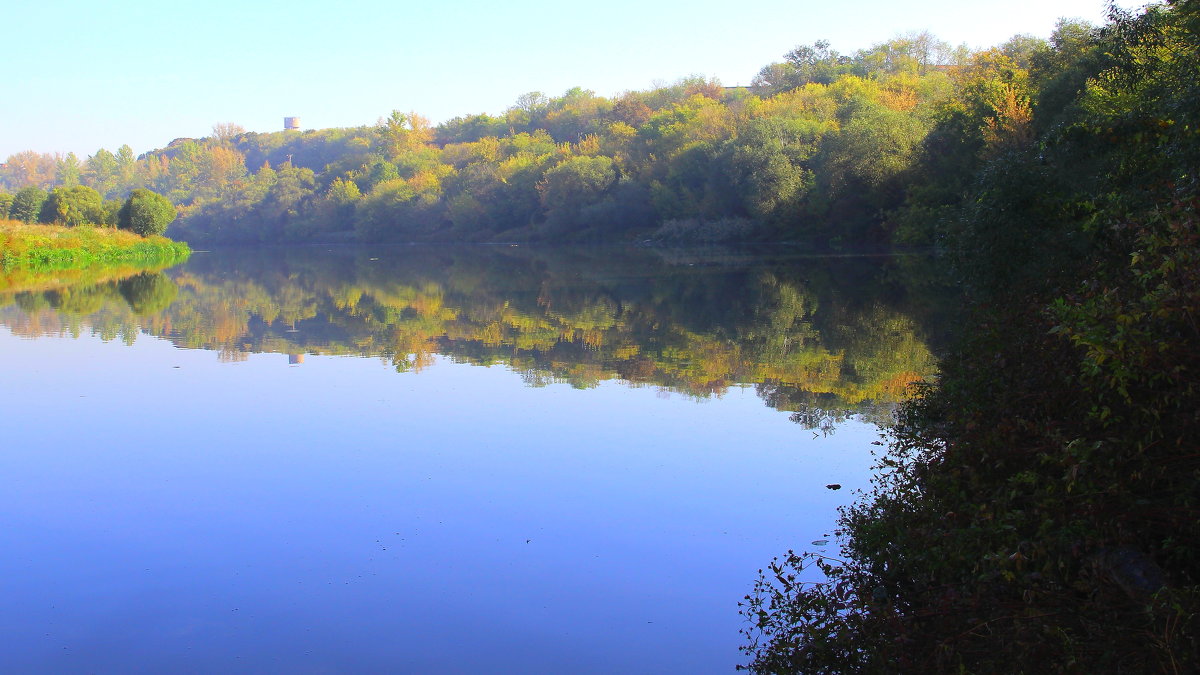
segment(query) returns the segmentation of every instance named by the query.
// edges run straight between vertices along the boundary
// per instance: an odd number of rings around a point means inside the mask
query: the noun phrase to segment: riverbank
[[[1198,672],[1200,653],[1200,456],[1196,444],[1200,423],[1200,186],[1193,176],[1200,159],[1196,100],[1200,94],[1200,4],[1179,2],[1153,7],[1138,16],[1113,11],[1112,25],[1096,33],[1069,89],[1049,80],[1036,101],[1026,143],[982,160],[972,193],[944,224],[948,283],[962,291],[957,337],[940,358],[938,379],[917,387],[902,408],[870,489],[841,511],[841,556],[789,552],[766,566],[745,605],[748,669],[758,673],[894,672],[951,673]],[[1075,103],[1056,112],[1047,102],[1074,89]]]
[[[0,221],[0,267],[6,274],[15,270],[46,271],[126,264],[148,265],[177,263],[187,259],[191,251],[187,244],[158,236],[143,237],[128,231],[113,228],[88,226],[68,227],[49,225],[33,225],[15,221]]]

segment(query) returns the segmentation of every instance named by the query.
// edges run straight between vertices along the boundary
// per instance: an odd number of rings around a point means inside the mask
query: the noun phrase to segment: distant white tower
[[[284,117],[284,130],[299,130],[300,126],[300,122],[299,117],[290,116],[288,117]]]

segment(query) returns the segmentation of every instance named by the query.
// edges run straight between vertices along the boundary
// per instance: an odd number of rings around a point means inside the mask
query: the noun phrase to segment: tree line
[[[963,199],[966,178],[985,161],[1028,144],[1034,136],[1034,108],[1052,117],[1083,83],[1077,72],[1097,33],[1093,26],[1062,20],[1049,40],[1018,35],[999,47],[975,52],[951,46],[926,33],[910,34],[846,55],[824,42],[800,46],[761,70],[750,87],[724,87],[714,80],[693,76],[667,86],[606,97],[578,87],[554,98],[532,91],[503,113],[466,115],[434,126],[418,114],[396,111],[373,126],[254,134],[232,124],[216,124],[210,137],[180,140],[136,158],[127,145],[113,153],[102,149],[86,159],[26,152],[10,156],[0,172],[0,188],[92,188],[105,199],[119,199],[136,187],[166,195],[181,210],[174,234],[185,239],[260,241],[346,240],[373,241],[620,240],[703,241],[800,240],[840,243],[928,243],[939,235],[931,220]]]
[[[0,193],[0,220],[9,219],[23,222],[62,225],[70,227],[81,225],[108,225],[131,231],[142,236],[161,235],[177,216],[177,210],[171,202],[161,195],[145,188],[132,188],[124,199],[104,199],[100,192],[89,186],[76,184],[55,187],[47,191],[37,186],[27,186],[18,190],[15,195]]]

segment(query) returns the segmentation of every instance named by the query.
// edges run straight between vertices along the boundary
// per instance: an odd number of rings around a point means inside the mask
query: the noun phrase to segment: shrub
[[[134,189],[118,213],[118,228],[129,230],[142,236],[161,235],[176,217],[177,213],[173,204],[166,198],[148,189]]]

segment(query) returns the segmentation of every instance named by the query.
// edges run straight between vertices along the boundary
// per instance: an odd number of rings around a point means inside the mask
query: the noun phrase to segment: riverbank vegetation
[[[157,235],[145,237],[127,230],[83,225],[72,227],[40,224],[32,225],[17,221],[5,220],[0,222],[0,278],[4,278],[4,285],[0,290],[24,285],[23,277],[49,271],[98,266],[137,265],[148,266],[172,264],[186,259],[191,252],[186,243],[173,241]]]
[[[848,673],[1189,673],[1200,669],[1200,501],[1200,387],[1200,184],[1200,9],[1194,1],[1152,7],[1137,17],[1114,11],[1111,24],[1086,38],[1070,65],[1035,88],[1025,129],[964,177],[968,196],[939,220],[940,235],[952,243],[952,272],[966,293],[962,338],[941,362],[941,376],[904,407],[872,491],[842,513],[843,556],[838,559],[793,552],[769,565],[745,603],[748,667],[755,672]]]

